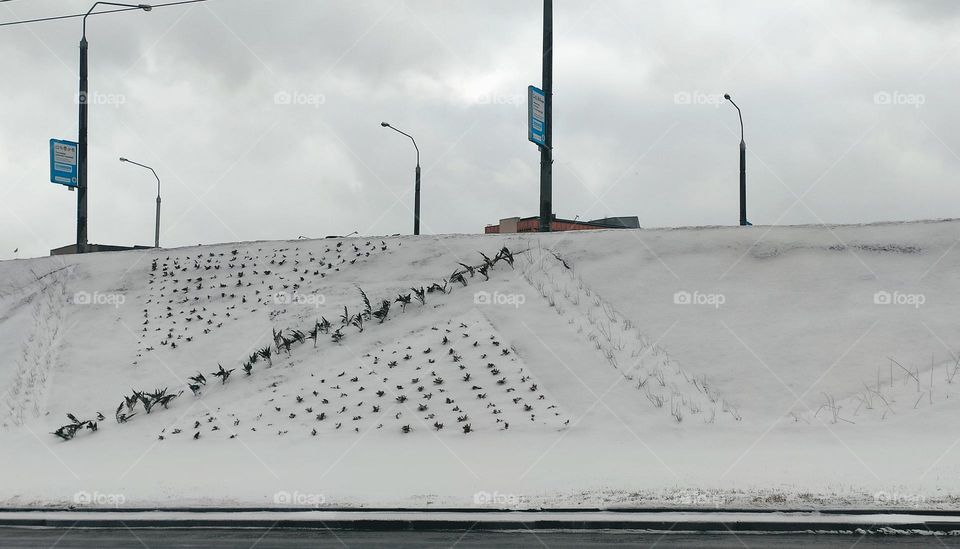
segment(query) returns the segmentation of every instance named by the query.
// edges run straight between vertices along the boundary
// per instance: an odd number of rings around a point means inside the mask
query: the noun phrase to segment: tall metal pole
[[[138,9],[148,12],[153,8],[147,4],[130,4],[100,1],[94,3],[82,19],[82,35],[80,43],[79,100],[78,154],[77,215],[77,236],[76,253],[86,253],[88,246],[87,215],[87,173],[88,99],[88,45],[85,32],[87,17],[91,15],[98,4]]]
[[[415,184],[415,200],[414,223],[414,235],[420,235],[420,204],[421,174],[421,168],[419,162],[419,152],[418,154],[418,162],[416,167]]]
[[[416,150],[417,156],[417,161],[415,173],[415,197],[414,220],[414,235],[420,235],[420,178],[421,174],[420,159],[420,154],[419,149],[415,140],[412,136],[392,126],[386,122],[381,122],[381,126],[387,128],[391,129],[409,138],[412,142]]]
[[[119,157],[121,162],[129,163],[150,170],[153,174],[157,181],[156,213],[155,218],[155,247],[159,248],[160,221],[161,201],[161,181],[155,170],[150,166],[133,161],[123,157]]]
[[[161,202],[161,198],[159,192],[159,180],[158,183],[158,194],[156,200],[155,228],[155,247],[159,249],[160,220]]]
[[[550,232],[552,219],[552,83],[553,61],[553,0],[544,0],[542,76],[542,87],[545,98],[545,107],[544,118],[545,122],[544,135],[545,145],[540,147],[541,152],[539,232]]]
[[[737,109],[741,128],[740,157],[740,181],[739,179],[740,189],[739,197],[740,205],[740,213],[739,226],[745,226],[751,225],[747,219],[746,190],[746,146],[744,136],[744,129],[742,113],[738,105],[734,102],[729,94],[724,94],[724,98],[727,100]]]
[[[740,148],[740,225],[743,226],[749,225],[747,219],[746,188],[746,147],[745,142],[741,139]]]
[[[77,222],[76,253],[86,253],[88,241],[87,228],[87,159],[88,83],[88,45],[85,35],[85,24],[86,18],[84,18],[83,27],[83,34],[80,42],[79,101],[78,167],[77,204]]]

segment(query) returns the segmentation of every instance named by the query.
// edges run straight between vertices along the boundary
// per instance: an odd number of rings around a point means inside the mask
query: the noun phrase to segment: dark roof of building
[[[610,217],[587,221],[588,220],[575,220],[559,218],[554,215],[552,221],[557,222],[586,225],[607,228],[632,228],[637,229],[641,228],[637,216],[626,216]],[[530,217],[519,218],[519,221],[527,221],[539,219],[539,216],[528,216]],[[497,224],[491,224],[490,226],[497,226]]]

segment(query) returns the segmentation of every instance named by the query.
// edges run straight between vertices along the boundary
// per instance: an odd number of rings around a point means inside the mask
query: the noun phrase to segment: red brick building
[[[554,217],[551,222],[551,231],[558,232],[563,231],[609,229],[640,229],[639,221],[636,216],[606,218],[589,221],[570,220]],[[499,224],[485,226],[485,234],[498,234],[532,232],[539,232],[539,216],[522,218],[516,217],[500,219]]]

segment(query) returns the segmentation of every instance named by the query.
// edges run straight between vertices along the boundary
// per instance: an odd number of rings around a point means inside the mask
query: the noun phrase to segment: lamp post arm
[[[732,99],[728,99],[731,103],[737,109],[741,127],[741,142],[745,142],[744,135],[744,127],[741,109],[739,107]]]
[[[161,192],[161,183],[160,179],[158,175],[153,168],[149,167],[147,167],[153,174],[155,177],[157,181],[157,193],[158,199],[159,199]]]
[[[415,140],[411,135],[396,128],[392,126],[387,126],[391,129],[409,138],[412,142],[416,150],[417,156],[417,166],[421,165],[420,164],[420,152]]]
[[[82,22],[82,37],[85,38],[85,32],[86,20],[89,15],[91,15],[95,8],[99,5],[107,5],[121,7],[125,7],[135,9],[144,9],[144,5],[137,5],[104,1],[96,1],[91,7],[88,11],[83,17]]]
[[[149,170],[152,172],[156,179],[158,184],[158,191],[157,195],[160,196],[160,179],[158,175],[155,170],[151,167],[131,160],[125,158],[123,161]]]
[[[159,177],[153,168],[149,168],[155,177],[157,181],[157,195],[159,201],[160,196],[161,186],[161,182]]]

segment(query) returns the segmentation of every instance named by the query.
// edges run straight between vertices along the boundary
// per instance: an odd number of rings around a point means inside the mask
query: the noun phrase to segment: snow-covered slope
[[[956,506],[960,495],[960,392],[958,308],[960,221],[859,226],[712,228],[519,235],[363,238],[242,243],[0,263],[0,503],[126,505],[617,505],[803,505]],[[49,433],[69,423],[68,412],[86,425],[69,441]]]

